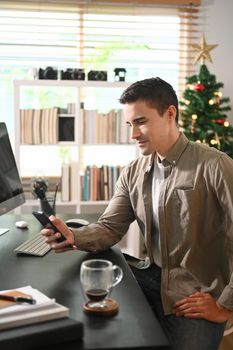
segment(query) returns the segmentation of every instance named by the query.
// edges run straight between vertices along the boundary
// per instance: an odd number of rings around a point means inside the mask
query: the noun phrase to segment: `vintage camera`
[[[47,79],[56,80],[58,77],[58,70],[52,67],[48,67],[44,69],[40,68],[38,72],[38,78],[41,79]]]
[[[61,80],[85,80],[85,73],[84,69],[75,69],[69,68],[64,71],[61,71]]]
[[[92,70],[88,72],[88,80],[97,81],[107,81],[107,71],[98,71]]]
[[[126,69],[124,68],[116,68],[114,69],[115,77],[115,81],[125,81],[126,71]]]

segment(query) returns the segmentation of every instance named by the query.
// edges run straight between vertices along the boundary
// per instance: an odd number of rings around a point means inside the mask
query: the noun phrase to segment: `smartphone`
[[[32,213],[34,216],[41,224],[44,228],[50,228],[54,230],[56,232],[60,232],[56,227],[50,220],[49,218],[44,212],[40,211],[33,211]],[[61,237],[56,241],[61,242],[65,240],[65,238],[62,234]]]

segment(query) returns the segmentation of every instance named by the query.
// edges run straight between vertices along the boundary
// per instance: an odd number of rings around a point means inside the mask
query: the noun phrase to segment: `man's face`
[[[166,112],[161,116],[157,110],[157,109],[148,106],[146,102],[139,99],[138,101],[131,103],[123,105],[123,110],[126,122],[131,128],[131,135],[132,139],[135,139],[140,150],[143,155],[148,155],[157,152],[162,155],[170,148],[171,144],[172,135],[171,134],[175,124],[175,118],[176,110],[174,106],[170,106]]]

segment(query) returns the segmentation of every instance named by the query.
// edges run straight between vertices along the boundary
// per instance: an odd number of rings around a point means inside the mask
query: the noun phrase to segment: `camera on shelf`
[[[56,80],[58,77],[58,70],[52,67],[48,67],[44,69],[40,68],[38,72],[38,78],[41,79],[47,79]]]
[[[92,70],[88,72],[88,80],[95,81],[107,81],[107,71],[102,71]]]
[[[124,68],[116,68],[114,69],[115,77],[115,81],[125,81],[126,71],[126,69]]]
[[[64,71],[61,71],[61,80],[85,80],[85,73],[84,69],[75,69],[69,68]]]

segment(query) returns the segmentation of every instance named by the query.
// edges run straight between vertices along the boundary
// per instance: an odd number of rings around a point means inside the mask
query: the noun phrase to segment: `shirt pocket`
[[[201,207],[201,194],[199,189],[175,189],[173,192],[173,209],[177,218],[184,224],[193,224],[193,220],[197,220],[201,210],[200,205]]]

